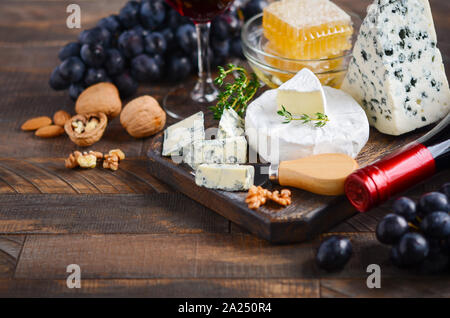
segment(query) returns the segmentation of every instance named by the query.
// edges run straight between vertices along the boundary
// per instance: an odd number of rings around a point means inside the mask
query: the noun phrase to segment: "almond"
[[[26,121],[21,127],[21,129],[25,131],[29,131],[36,130],[42,127],[48,126],[52,124],[52,121],[50,117],[46,116],[40,116],[42,117],[38,117],[32,118]]]
[[[64,133],[64,128],[60,126],[56,125],[51,125],[43,127],[42,127],[38,129],[35,133],[36,136],[43,138],[49,138],[58,136]]]
[[[53,116],[53,120],[54,124],[63,127],[65,123],[65,122],[71,118],[71,115],[65,111],[63,110],[58,110]]]

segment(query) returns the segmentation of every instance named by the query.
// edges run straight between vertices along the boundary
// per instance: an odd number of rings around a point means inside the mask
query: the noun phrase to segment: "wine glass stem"
[[[211,22],[205,23],[197,23],[196,26],[198,49],[198,80],[196,85],[194,89],[191,94],[192,99],[198,102],[210,102],[216,99],[218,92],[214,86],[211,78],[210,63],[208,51],[209,45],[210,30]]]

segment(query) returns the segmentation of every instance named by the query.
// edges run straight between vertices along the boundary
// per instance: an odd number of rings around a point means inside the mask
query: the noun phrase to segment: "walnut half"
[[[252,186],[249,190],[245,201],[250,209],[258,209],[260,206],[266,204],[267,200],[271,200],[283,206],[290,205],[292,201],[291,196],[291,191],[287,189],[282,189],[281,192],[277,191],[272,192],[259,186]]]
[[[119,163],[121,160],[125,159],[125,154],[119,149],[112,149],[108,154],[104,156],[103,167],[104,168],[109,169],[115,171],[118,169]]]
[[[108,120],[106,114],[99,112],[96,113],[80,114],[73,117],[65,123],[64,128],[67,134],[73,142],[79,146],[85,147],[93,144],[101,139],[106,128]]]
[[[89,153],[85,152],[82,153],[78,151],[74,151],[74,152],[70,154],[68,158],[65,160],[65,164],[66,168],[68,168],[72,169],[77,167],[86,168],[95,168],[96,166],[97,160],[103,158],[103,154],[99,152],[90,151]]]

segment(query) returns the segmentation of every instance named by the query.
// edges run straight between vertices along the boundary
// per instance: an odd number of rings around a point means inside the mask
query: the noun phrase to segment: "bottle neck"
[[[414,142],[392,153],[368,166],[358,170],[350,175],[346,180],[345,185],[345,192],[352,205],[361,212],[364,212],[386,200],[390,197],[425,179],[438,171],[449,168],[450,164],[450,113],[437,125],[428,133]]]
[[[434,174],[436,170],[435,160],[428,148],[418,142],[410,145],[402,151],[392,154],[373,164],[358,170],[348,177],[345,184],[345,193],[352,204],[358,211],[363,212],[368,210],[386,200],[394,194],[402,191]]]

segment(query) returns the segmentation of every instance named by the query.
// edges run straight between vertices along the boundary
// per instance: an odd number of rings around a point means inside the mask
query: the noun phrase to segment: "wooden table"
[[[0,139],[0,296],[73,296],[232,297],[236,296],[279,297],[450,296],[449,276],[423,276],[397,269],[388,261],[388,248],[376,242],[374,229],[379,219],[389,211],[387,204],[369,213],[354,216],[324,235],[335,233],[351,237],[356,254],[342,272],[330,274],[318,270],[313,261],[320,239],[301,244],[272,245],[251,235],[222,217],[174,191],[148,174],[144,155],[151,139],[135,140],[125,133],[117,118],[110,123],[103,139],[91,148],[102,151],[120,147],[128,156],[116,173],[101,169],[85,171],[72,171],[64,168],[63,160],[75,147],[66,136],[46,141],[20,131],[20,125],[25,119],[40,115],[51,115],[60,108],[73,113],[73,104],[65,92],[54,92],[46,84],[51,70],[57,63],[57,52],[62,45],[76,38],[79,30],[70,30],[65,27],[67,1],[35,0],[3,0],[0,5]],[[440,46],[448,67],[450,63],[450,6],[448,0],[431,0]],[[82,10],[82,27],[87,28],[95,24],[99,18],[118,11],[125,1],[97,1],[79,0]],[[449,180],[450,172],[443,172],[426,183],[417,186],[408,193],[415,198],[425,191],[436,190],[442,182]],[[82,273],[82,289],[66,288],[66,266],[73,263],[80,265]],[[366,288],[366,266],[375,263],[382,268],[382,289]],[[363,15],[369,0],[338,0]],[[150,93],[160,100],[167,88],[155,86],[141,86],[140,94]]]

